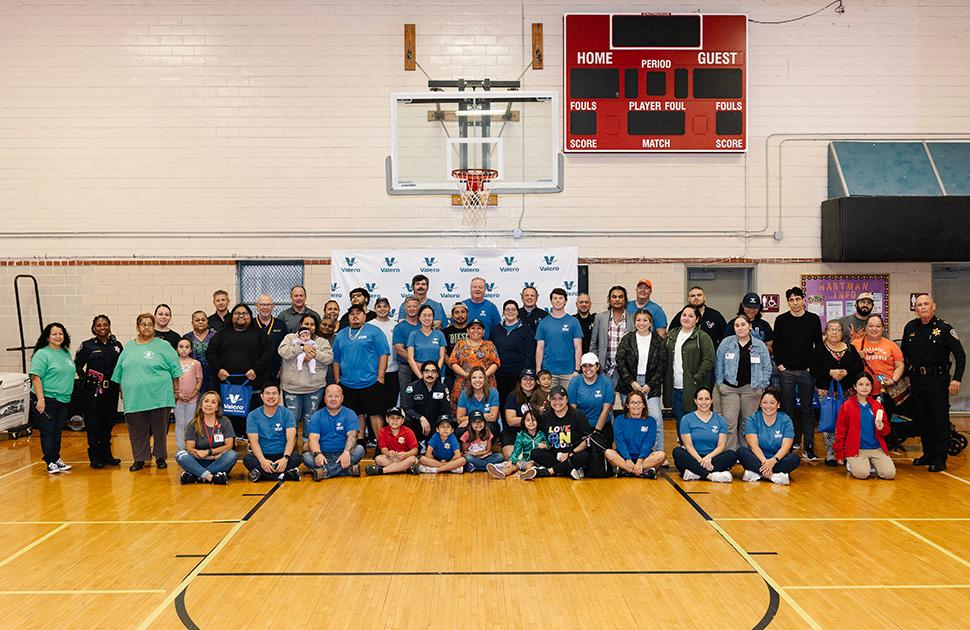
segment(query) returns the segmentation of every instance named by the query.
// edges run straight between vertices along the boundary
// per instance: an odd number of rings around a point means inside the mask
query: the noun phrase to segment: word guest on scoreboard
[[[568,14],[564,16],[564,110],[564,151],[568,153],[624,152],[742,152],[746,150],[746,60],[747,18],[743,15],[666,14]]]

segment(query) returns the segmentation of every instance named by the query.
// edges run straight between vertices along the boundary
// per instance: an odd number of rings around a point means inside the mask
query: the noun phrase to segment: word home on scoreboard
[[[746,150],[746,61],[747,17],[740,15],[664,14],[568,14],[564,16],[564,151],[570,153],[623,152],[742,152]]]

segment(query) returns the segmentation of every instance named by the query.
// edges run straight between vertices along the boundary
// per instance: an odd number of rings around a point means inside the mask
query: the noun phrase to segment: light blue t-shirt
[[[595,427],[598,420],[604,404],[609,403],[612,407],[615,397],[615,391],[611,379],[602,374],[598,374],[593,384],[587,384],[583,376],[578,376],[570,380],[567,388],[568,400],[572,404],[587,417],[591,427]],[[607,423],[609,423],[612,417],[611,411],[607,416]]]
[[[384,332],[372,324],[366,323],[355,331],[349,327],[343,328],[335,334],[332,346],[334,356],[333,361],[340,364],[340,384],[355,389],[367,388],[377,382],[379,360],[381,356],[391,354]]]
[[[689,434],[695,449],[700,456],[705,456],[713,451],[717,446],[719,436],[728,432],[726,422],[721,415],[714,413],[709,421],[705,422],[698,417],[694,411],[685,415],[681,421],[681,435]]]
[[[403,319],[394,326],[392,334],[392,344],[394,345],[401,344],[406,347],[411,333],[420,328],[420,324],[412,324]]]
[[[428,440],[428,445],[432,450],[433,457],[440,461],[452,461],[455,452],[460,452],[460,448],[459,443],[456,437],[453,433],[449,435],[447,441],[443,441],[437,430]]]
[[[774,457],[780,448],[784,438],[794,439],[795,434],[793,422],[787,414],[778,411],[775,422],[770,426],[765,424],[762,412],[758,410],[746,420],[744,427],[744,435],[757,435],[759,445],[766,458]]]
[[[638,308],[635,299],[627,302],[627,312],[633,314],[638,310],[647,310],[651,315],[653,319],[653,329],[664,328],[668,328],[668,320],[662,308],[656,303],[651,300],[642,308]]]
[[[419,309],[422,306],[427,305],[432,307],[434,316],[434,320],[442,322],[442,327],[446,326],[448,321],[442,305],[438,302],[428,297],[424,303],[419,305]],[[398,321],[404,321],[406,317],[406,313],[405,302],[402,302],[398,310]]]
[[[623,458],[634,461],[646,457],[656,450],[657,422],[653,417],[639,418],[629,418],[621,414],[614,419],[614,439],[617,451]]]
[[[319,433],[319,445],[322,453],[333,453],[343,451],[346,444],[346,439],[348,432],[359,429],[358,417],[351,409],[342,406],[335,415],[331,415],[330,410],[325,407],[314,413],[308,422],[308,433]]]
[[[568,314],[558,318],[550,314],[539,322],[535,336],[536,340],[544,342],[543,356],[541,369],[547,370],[554,375],[572,374],[576,368],[576,362],[574,344],[573,339],[583,339],[582,327],[574,316]]]
[[[876,436],[875,429],[875,418],[870,404],[860,404],[860,449],[882,449]]]
[[[498,309],[494,303],[487,299],[478,304],[472,302],[471,297],[463,301],[468,310],[468,322],[477,319],[481,321],[484,325],[484,339],[489,339],[492,329],[501,322],[501,316]]]
[[[473,396],[469,397],[463,388],[457,403],[457,407],[464,407],[469,414],[476,410],[480,411],[487,416],[490,411],[498,407],[499,403],[499,394],[496,388],[490,388],[489,394],[485,400],[479,400]]]
[[[447,347],[447,342],[443,333],[439,330],[432,330],[429,335],[425,335],[420,328],[410,333],[406,346],[409,348],[413,347],[415,361],[419,366],[426,361],[433,361],[437,363],[440,357],[440,350]]]
[[[249,413],[246,420],[246,433],[254,433],[258,435],[260,448],[264,454],[279,454],[284,453],[286,442],[286,428],[296,428],[295,418],[291,411],[280,404],[272,417],[267,417],[262,406]]]

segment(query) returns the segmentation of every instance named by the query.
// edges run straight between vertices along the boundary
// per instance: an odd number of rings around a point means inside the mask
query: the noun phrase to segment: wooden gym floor
[[[0,442],[0,600],[4,628],[250,628],[311,626],[329,628],[611,628],[639,626],[659,628],[967,628],[966,610],[970,607],[970,463],[966,452],[951,460],[949,473],[932,475],[901,460],[895,482],[849,480],[844,470],[805,464],[793,474],[793,485],[685,483],[673,473],[662,479],[495,481],[484,474],[408,476],[251,484],[238,463],[228,487],[178,485],[179,469],[170,456],[169,469],[128,473],[130,453],[123,425],[115,429],[115,452],[127,460],[121,469],[95,471],[86,466],[84,434],[64,433],[64,454],[75,470],[53,477],[42,469],[38,437]],[[667,444],[675,440],[668,422]]]

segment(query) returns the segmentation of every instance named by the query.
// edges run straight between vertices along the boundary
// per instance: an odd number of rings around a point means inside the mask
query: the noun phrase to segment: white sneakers
[[[55,463],[57,467],[58,467],[60,471],[64,471],[71,470],[72,466],[68,464],[65,463],[62,459],[58,459]]]
[[[682,477],[684,481],[689,481],[698,480],[702,478],[689,470],[684,470]]]
[[[56,462],[52,462],[47,465],[47,472],[50,474],[57,474],[61,472],[71,470],[72,466],[66,463],[61,459]]]
[[[713,472],[708,475],[708,479],[713,482],[722,483],[729,483],[733,481],[733,474],[729,471],[722,471],[718,472]]]
[[[770,478],[773,483],[780,485],[789,485],[790,481],[789,474],[785,473],[773,473]]]
[[[742,479],[745,482],[755,482],[759,481],[761,477],[759,474],[749,470],[745,470]]]

